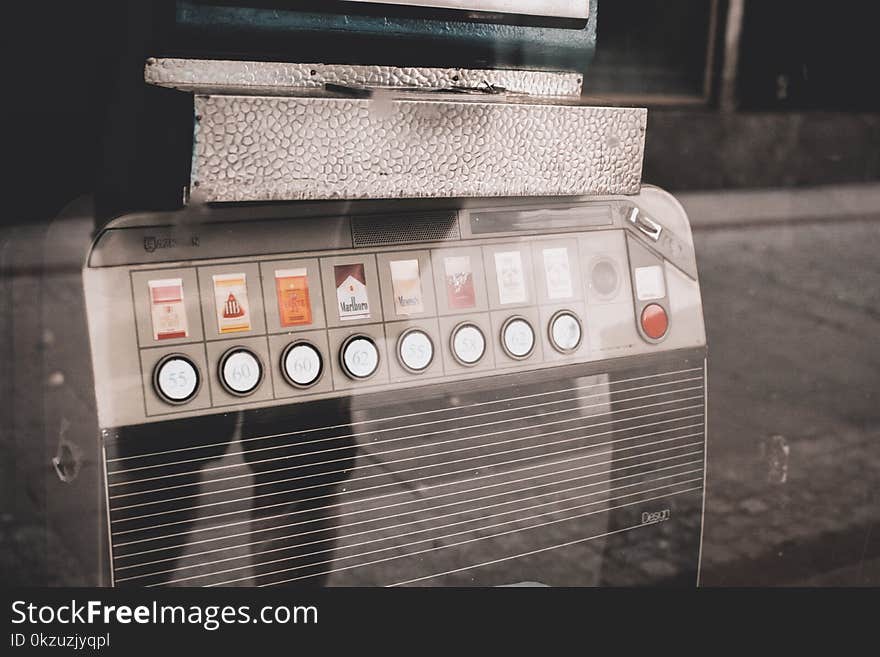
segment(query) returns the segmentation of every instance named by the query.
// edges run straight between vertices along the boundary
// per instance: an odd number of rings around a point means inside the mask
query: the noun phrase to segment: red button
[[[668,317],[666,312],[663,307],[657,304],[649,304],[643,310],[641,317],[641,324],[644,332],[650,339],[660,339],[666,334],[668,327]]]

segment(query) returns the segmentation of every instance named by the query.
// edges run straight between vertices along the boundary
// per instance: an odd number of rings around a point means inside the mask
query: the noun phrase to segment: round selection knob
[[[254,353],[247,349],[239,347],[235,347],[226,352],[221,358],[219,368],[219,377],[221,383],[228,393],[238,396],[247,396],[254,392],[259,386],[263,377],[263,369],[259,359]]]
[[[453,356],[461,365],[470,366],[475,364],[485,355],[486,343],[485,338],[482,332],[476,325],[469,323],[463,323],[456,327],[453,332],[451,342]]]
[[[321,378],[323,371],[323,360],[319,350],[312,344],[304,341],[300,341],[289,344],[282,354],[281,365],[282,372],[287,382],[296,387],[306,388],[312,386]]]
[[[341,365],[347,375],[355,379],[366,379],[372,376],[377,371],[379,364],[379,352],[374,341],[369,337],[362,335],[358,335],[348,338],[343,344],[341,350]]]
[[[581,323],[577,316],[572,312],[568,311],[559,311],[550,319],[549,335],[552,346],[558,351],[564,353],[569,353],[575,351],[580,345],[582,338],[582,328]]]
[[[398,340],[398,356],[402,365],[411,372],[421,372],[428,368],[433,359],[434,351],[433,342],[427,333],[418,329],[412,329],[403,333]]]
[[[502,344],[503,348],[507,355],[515,359],[526,359],[532,352],[535,345],[535,334],[533,329],[527,320],[521,317],[511,317],[505,321],[501,330]]]
[[[174,354],[164,357],[154,368],[153,384],[157,394],[166,402],[172,404],[184,404],[193,398],[198,392],[200,385],[200,378],[197,366],[188,357],[178,354]]]

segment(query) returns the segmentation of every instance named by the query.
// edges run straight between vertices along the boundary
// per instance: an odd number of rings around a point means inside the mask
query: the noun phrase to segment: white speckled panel
[[[374,198],[636,194],[640,184],[647,110],[560,104],[461,99],[457,96],[441,95],[421,99],[233,96],[211,95],[195,97],[196,125],[192,175],[193,192],[204,201],[253,201],[343,198]]]
[[[541,96],[580,96],[583,77],[579,74],[541,71],[481,70],[446,68],[337,65],[216,60],[161,59],[150,58],[145,67],[145,79],[147,83],[197,92],[284,95],[310,89],[320,89],[329,84],[377,88],[420,89],[477,89],[489,86],[499,87],[514,93]]]

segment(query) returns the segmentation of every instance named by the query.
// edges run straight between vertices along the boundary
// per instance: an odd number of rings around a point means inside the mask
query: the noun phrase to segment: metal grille
[[[356,217],[352,219],[352,231],[354,247],[360,247],[417,242],[432,242],[460,240],[460,232],[456,213],[428,213],[416,215],[399,215],[391,217]]]
[[[666,509],[687,499],[693,517],[681,527],[698,528],[704,464],[704,369],[690,362],[670,369],[560,378],[538,383],[490,384],[411,404],[381,405],[340,415],[341,407],[304,405],[285,421],[233,428],[228,440],[217,426],[213,434],[186,432],[176,448],[149,438],[122,436],[106,450],[115,583],[120,585],[263,586],[315,583],[335,585],[495,584],[529,580],[571,584],[594,583],[601,539],[643,528],[641,520],[626,520],[628,511],[642,512],[663,500]],[[685,554],[674,545],[670,553]]]

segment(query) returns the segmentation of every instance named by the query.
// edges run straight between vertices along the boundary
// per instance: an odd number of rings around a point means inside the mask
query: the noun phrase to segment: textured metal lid
[[[636,194],[640,186],[647,110],[539,102],[533,99],[466,98],[438,93],[432,97],[352,98],[202,95],[195,97],[196,125],[192,173],[192,194],[206,201],[257,201],[305,199]]]
[[[194,93],[195,129],[190,191],[194,199],[209,202],[393,198],[599,195],[637,193],[640,186],[646,122],[645,109],[585,106],[579,100],[581,77],[577,74],[523,71],[402,68],[193,60],[149,60],[144,72],[148,82]]]

